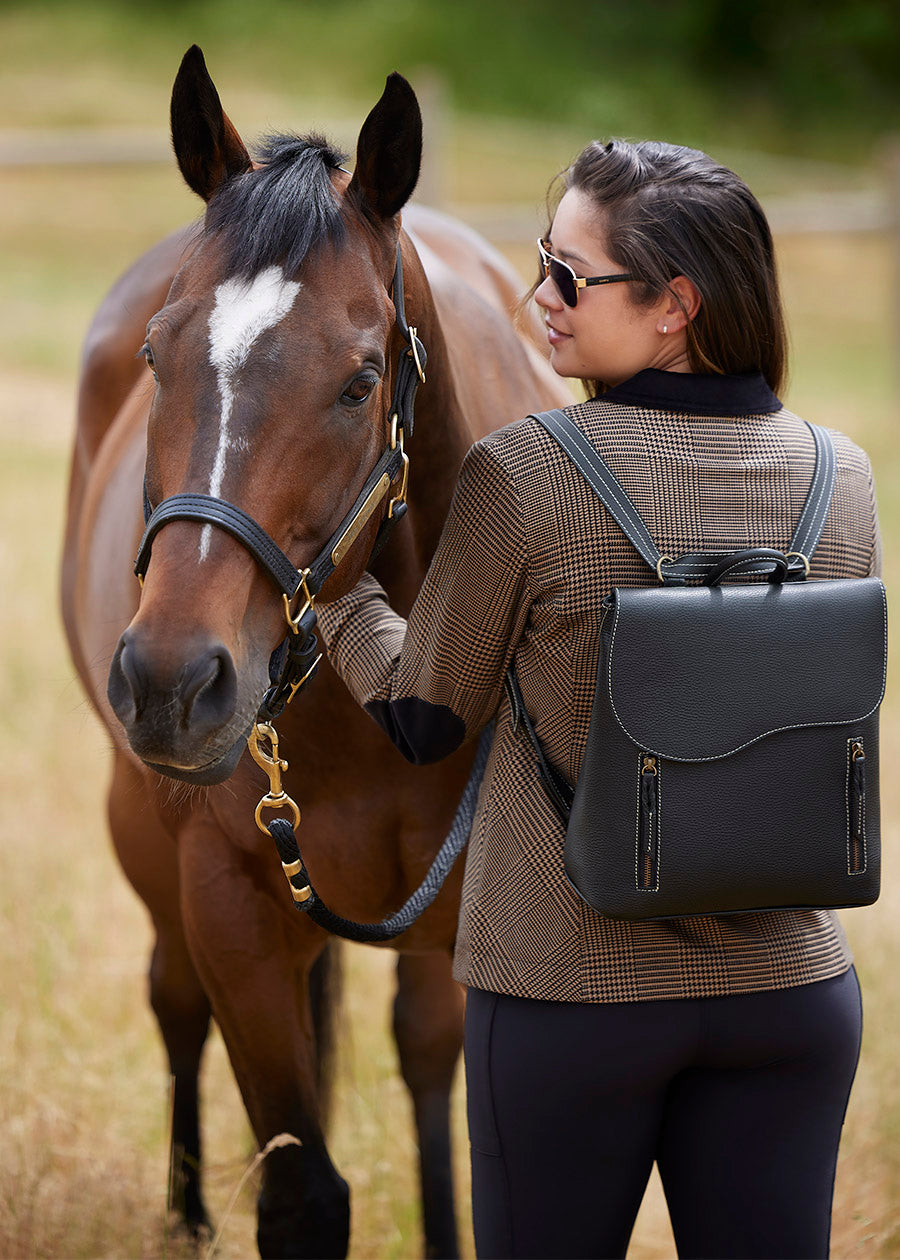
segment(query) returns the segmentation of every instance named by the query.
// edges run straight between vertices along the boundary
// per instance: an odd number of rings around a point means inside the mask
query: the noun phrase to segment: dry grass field
[[[0,1258],[175,1257],[195,1254],[166,1219],[167,1082],[163,1054],[144,995],[149,933],[145,913],[118,871],[105,835],[103,795],[108,758],[106,740],[82,698],[64,647],[57,612],[57,565],[79,343],[94,304],[122,266],[159,234],[196,212],[174,171],[161,168],[72,169],[7,171],[0,206],[0,373],[0,780],[0,1135]],[[900,546],[896,315],[890,242],[877,235],[785,237],[779,244],[796,357],[788,403],[811,418],[846,430],[871,451],[878,475],[889,585],[900,580]],[[885,892],[877,907],[845,915],[867,1001],[864,1053],[847,1123],[837,1182],[833,1253],[838,1259],[900,1257],[900,1079],[896,1067],[900,1027],[900,867],[900,776],[891,775],[892,752],[900,747],[900,704],[889,698],[884,717]],[[346,947],[347,982],[332,1150],[354,1193],[353,1257],[383,1260],[420,1255],[411,1123],[387,1028],[393,976],[390,953]],[[253,1179],[228,1206],[252,1157],[252,1143],[220,1040],[213,1036],[204,1069],[205,1139],[211,1212],[224,1226],[216,1255],[234,1257],[254,1255]],[[674,1254],[661,1197],[654,1185],[646,1201],[630,1253],[633,1260],[654,1260]],[[460,1221],[467,1220],[467,1176],[462,1094],[458,1085],[456,1116]],[[544,175],[568,156],[552,151],[530,196],[539,203]],[[463,161],[456,174],[455,192],[475,183]],[[531,249],[510,254],[530,274]]]

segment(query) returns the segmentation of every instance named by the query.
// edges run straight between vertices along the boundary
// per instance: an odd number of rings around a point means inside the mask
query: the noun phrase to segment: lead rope
[[[297,909],[306,914],[319,926],[333,934],[355,942],[372,943],[391,940],[404,933],[434,901],[468,839],[478,794],[489,752],[493,730],[492,725],[483,731],[476,754],[474,765],[449,832],[421,884],[398,911],[377,923],[356,922],[338,915],[323,902],[314,889],[300,852],[295,832],[301,817],[299,807],[283,790],[281,776],[289,764],[279,756],[278,736],[271,725],[258,722],[248,742],[252,756],[269,775],[270,791],[260,800],[255,816],[258,827],[273,838]],[[266,823],[262,816],[266,809],[289,812],[292,818],[275,818]],[[269,743],[269,752],[259,743],[262,739]]]

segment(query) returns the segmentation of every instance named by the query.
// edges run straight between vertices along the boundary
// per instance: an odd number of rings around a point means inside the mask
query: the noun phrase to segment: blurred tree
[[[897,0],[585,0],[555,7],[542,0],[241,0],[157,0],[151,13],[127,0],[0,0],[0,60],[7,71],[28,55],[79,65],[117,56],[128,58],[130,74],[173,73],[181,52],[193,40],[204,46],[215,74],[232,80],[332,99],[371,99],[388,70],[434,66],[444,77],[452,104],[469,113],[500,113],[573,124],[593,134],[662,134],[691,143],[739,142],[795,152],[827,152],[838,143],[848,156],[869,156],[880,134],[900,130],[900,7]]]

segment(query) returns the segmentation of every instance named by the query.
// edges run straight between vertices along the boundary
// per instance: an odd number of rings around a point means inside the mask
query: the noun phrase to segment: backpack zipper
[[[655,888],[657,881],[658,842],[659,824],[659,802],[657,757],[648,754],[641,754],[639,829],[639,887],[645,890]]]
[[[851,761],[849,779],[849,809],[850,835],[849,870],[851,874],[860,873],[864,868],[864,839],[866,782],[865,771],[866,759],[862,740],[853,740],[850,746]]]

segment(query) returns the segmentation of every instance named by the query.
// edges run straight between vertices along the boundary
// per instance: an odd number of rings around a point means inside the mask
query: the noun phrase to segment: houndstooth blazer
[[[580,900],[563,875],[563,828],[545,796],[527,735],[513,728],[502,679],[513,661],[528,710],[550,761],[572,784],[577,780],[587,736],[598,654],[601,600],[613,586],[645,586],[657,581],[569,460],[536,420],[526,417],[473,445],[464,463],[444,533],[407,623],[390,609],[379,583],[367,574],[349,595],[319,610],[319,623],[332,662],[352,692],[412,761],[430,761],[447,754],[497,720],[468,849],[454,969],[457,980],[479,988],[537,999],[600,1002],[720,995],[790,987],[839,975],[851,962],[843,931],[832,911],[802,910],[634,923],[605,919]],[[599,398],[566,409],[622,482],[664,554],[765,545],[786,548],[810,484],[815,449],[809,427],[782,407],[761,376],[713,377],[647,370]],[[861,576],[880,572],[880,545],[872,473],[866,454],[841,434],[834,434],[838,468],[833,502],[810,570],[813,578]]]

